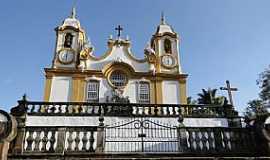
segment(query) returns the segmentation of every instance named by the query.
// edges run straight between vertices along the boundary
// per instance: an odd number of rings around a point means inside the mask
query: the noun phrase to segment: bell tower
[[[75,69],[78,67],[79,63],[79,53],[81,50],[84,44],[87,40],[85,33],[85,31],[81,28],[80,23],[80,22],[76,17],[76,11],[74,7],[73,8],[70,16],[63,21],[62,25],[59,26],[55,28],[56,34],[56,44],[53,61],[52,68],[71,69]]]
[[[182,72],[179,57],[179,38],[178,34],[174,31],[172,27],[166,23],[165,17],[163,13],[162,13],[160,25],[158,25],[157,29],[151,40],[151,48],[153,48],[156,54],[156,55],[158,62],[156,68],[157,66],[157,73],[164,73],[181,74]]]

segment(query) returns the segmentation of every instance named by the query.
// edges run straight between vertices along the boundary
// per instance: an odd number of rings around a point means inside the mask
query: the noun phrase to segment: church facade
[[[0,159],[9,159],[16,160],[21,159],[113,159],[148,159],[152,158],[175,159],[235,159],[265,158],[262,156],[269,156],[270,131],[265,128],[263,122],[259,121],[248,127],[243,126],[241,119],[233,105],[228,104],[218,105],[205,104],[195,105],[187,104],[186,75],[181,68],[179,46],[179,35],[165,22],[164,15],[149,43],[144,50],[144,59],[136,59],[131,51],[131,43],[128,37],[124,39],[121,35],[121,26],[116,27],[118,34],[116,38],[110,36],[107,43],[108,51],[100,57],[95,56],[94,47],[89,40],[79,21],[76,17],[75,8],[72,13],[62,24],[56,28],[56,44],[51,67],[45,69],[45,88],[43,101],[32,101],[23,96],[16,106],[11,109],[10,113],[0,110]]]
[[[107,46],[107,51],[101,56],[96,58],[95,54],[94,47],[88,39],[86,33],[81,26],[74,9],[71,16],[65,19],[62,24],[56,28],[56,45],[51,68],[45,68],[46,78],[45,91],[44,100],[52,102],[74,101],[99,102],[97,103],[111,102],[113,94],[118,94],[127,100],[131,103],[174,104],[186,104],[186,82],[187,74],[183,74],[180,62],[179,43],[179,35],[173,30],[171,26],[166,23],[163,16],[161,22],[158,26],[156,31],[149,41],[151,41],[144,50],[144,59],[137,59],[131,51],[131,43],[128,37],[123,39],[120,34],[122,27],[116,28],[119,33],[115,40],[112,36],[108,39]]]

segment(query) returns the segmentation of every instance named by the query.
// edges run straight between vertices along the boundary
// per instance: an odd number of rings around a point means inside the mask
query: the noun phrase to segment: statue
[[[105,110],[109,110],[108,114],[117,115],[131,115],[132,113],[132,107],[129,105],[130,101],[128,96],[124,97],[123,94],[123,90],[122,90],[118,88],[112,90],[112,95],[110,99],[108,95],[106,98],[106,102],[109,103],[118,103],[121,105],[116,105],[111,108],[110,110],[107,108],[105,108]]]
[[[156,73],[156,65],[155,67],[156,63],[156,59],[155,50],[151,47],[150,43],[147,43],[147,44],[144,50],[144,53],[150,64],[149,70],[151,71],[154,76]]]
[[[117,89],[113,89],[112,92],[112,96],[109,100],[109,98],[107,95],[106,102],[113,103],[130,103],[129,98],[128,96],[124,97],[123,94],[123,90],[122,90],[118,88],[119,89],[115,88]]]
[[[87,42],[84,42],[82,49],[79,54],[79,63],[78,67],[82,69],[83,70],[87,69],[87,65],[86,61],[89,57],[90,55],[93,51],[93,45],[92,47],[89,40],[85,41]]]

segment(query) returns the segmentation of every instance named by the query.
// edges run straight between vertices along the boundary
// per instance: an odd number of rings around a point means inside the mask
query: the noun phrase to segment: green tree
[[[193,99],[191,98],[193,97],[187,97],[187,104],[192,105],[198,104],[197,103],[197,101]]]
[[[257,83],[259,86],[261,90],[259,94],[259,95],[261,99],[265,104],[269,104],[270,102],[270,66],[269,64],[268,68],[266,68],[261,74],[260,72],[259,79],[258,78]]]
[[[223,96],[218,96],[216,95],[217,91],[217,89],[213,89],[209,88],[206,90],[207,89],[202,89],[202,93],[199,93],[198,95],[199,97],[197,101],[198,101],[198,104],[210,104],[223,105],[227,105],[228,103],[227,98]]]
[[[267,114],[268,113],[266,107],[264,105],[263,100],[259,99],[255,99],[250,101],[249,100],[248,105],[245,111],[244,115],[247,122],[253,119],[258,118],[258,116],[263,116]]]
[[[257,85],[259,85],[260,90],[259,95],[259,99],[252,100],[248,102],[246,109],[244,113],[246,120],[251,120],[251,119],[263,117],[268,114],[267,107],[269,107],[270,103],[270,66],[267,67],[261,74],[260,72],[259,78],[257,81]]]

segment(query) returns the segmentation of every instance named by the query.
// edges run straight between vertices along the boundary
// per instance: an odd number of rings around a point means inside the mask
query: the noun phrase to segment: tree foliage
[[[267,114],[268,114],[267,107],[270,103],[270,65],[269,67],[265,69],[261,74],[260,72],[259,78],[257,81],[257,85],[259,85],[260,90],[259,95],[259,99],[255,99],[248,102],[247,107],[244,114],[247,120],[248,119],[252,119],[260,117],[258,116],[263,116]]]
[[[259,86],[261,90],[259,94],[259,95],[261,99],[264,103],[269,104],[270,102],[270,66],[269,64],[268,68],[266,68],[261,74],[260,72],[259,79],[258,78],[257,83]]]
[[[258,99],[255,99],[250,101],[249,100],[248,105],[245,112],[245,116],[251,119],[255,118],[257,116],[263,115],[267,113],[267,112],[266,108],[265,108],[262,100]]]
[[[228,103],[227,99],[225,98],[227,97],[222,96],[218,96],[216,95],[217,91],[217,89],[213,89],[209,88],[206,90],[207,89],[202,89],[202,93],[199,93],[198,95],[199,97],[197,101],[198,101],[198,104],[210,104],[223,105],[227,105]]]

